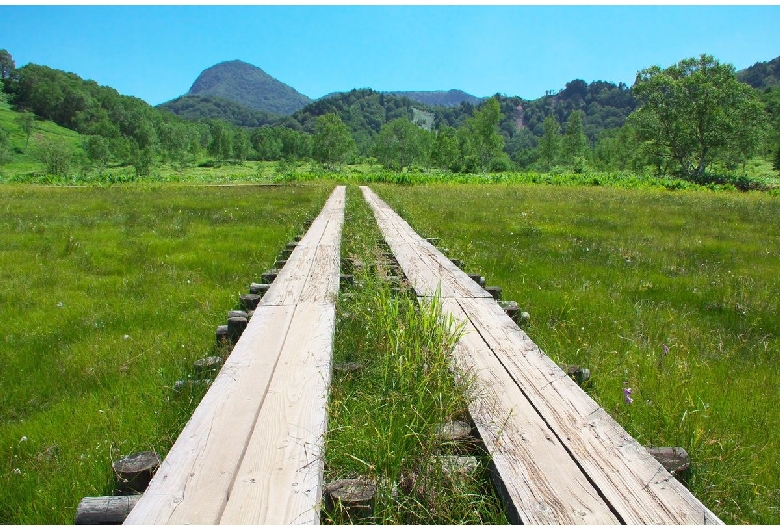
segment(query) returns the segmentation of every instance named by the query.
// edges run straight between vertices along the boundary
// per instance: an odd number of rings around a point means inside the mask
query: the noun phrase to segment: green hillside
[[[186,95],[162,104],[157,107],[171,112],[185,119],[196,121],[202,119],[216,119],[223,120],[242,127],[258,127],[271,124],[279,120],[281,116],[267,111],[253,109],[240,103],[219,96],[209,95]]]

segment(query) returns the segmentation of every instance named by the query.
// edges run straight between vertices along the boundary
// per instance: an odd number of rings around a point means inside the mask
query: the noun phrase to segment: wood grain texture
[[[330,365],[333,333],[335,324],[335,308],[329,304],[302,303],[297,305],[291,328],[302,331],[288,337],[280,356],[276,373],[269,388],[222,517],[220,524],[316,524],[319,520],[319,506],[322,490],[323,465],[322,454],[323,440],[327,423],[326,408],[330,376]]]
[[[699,501],[614,420],[532,342],[501,309],[497,303],[489,300],[459,299],[458,302],[482,338],[553,431],[564,446],[626,524],[703,524],[719,520]]]
[[[433,296],[440,284],[443,308],[458,319],[470,330],[458,344],[454,353],[456,364],[476,377],[485,393],[476,400],[471,412],[494,458],[500,489],[504,490],[519,519],[524,522],[585,523],[599,521],[632,524],[722,524],[720,520],[671,475],[616,422],[543,353],[490,296],[466,275],[445,263],[449,260],[419,236],[367,187],[362,187],[364,197],[373,210],[380,229],[420,297]],[[611,514],[602,511],[606,505]]]
[[[515,523],[532,524],[618,524],[619,521],[538,414],[495,357],[455,299],[442,300],[442,310],[465,324],[463,337],[456,346],[454,353],[456,364],[460,372],[473,379],[476,394],[469,407],[469,411],[492,458],[495,469],[503,483],[502,487],[510,514],[517,514]]]
[[[273,522],[281,524],[318,522],[323,470],[321,457],[323,438],[327,423],[326,399],[329,386],[333,334],[335,326],[335,300],[338,292],[340,240],[344,206],[345,187],[337,187],[270,287],[217,377],[166,457],[148,488],[126,520],[124,524],[216,524],[235,521]]]

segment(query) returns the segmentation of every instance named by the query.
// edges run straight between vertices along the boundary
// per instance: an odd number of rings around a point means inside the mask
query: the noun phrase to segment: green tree
[[[29,146],[29,141],[33,128],[35,117],[33,113],[28,111],[26,111],[17,115],[15,120],[20,129],[25,133],[26,137],[25,152]]]
[[[556,119],[552,116],[547,116],[544,121],[543,126],[544,133],[539,143],[540,154],[546,165],[548,172],[558,156],[560,140],[560,127]]]
[[[49,138],[39,134],[33,138],[33,153],[34,157],[44,164],[46,173],[57,176],[66,176],[71,166],[73,155],[73,151],[66,141],[56,138]]]
[[[11,157],[11,150],[9,136],[4,128],[0,127],[0,164],[3,164],[9,161]]]
[[[433,142],[431,157],[433,164],[437,167],[454,171],[459,171],[461,163],[461,154],[455,128],[442,124],[439,129]]]
[[[501,156],[504,145],[504,138],[499,132],[499,125],[503,116],[501,112],[499,102],[494,98],[490,98],[476,111],[472,117],[467,119],[464,125],[469,134],[469,141],[473,155],[475,156],[478,168],[483,172],[491,171],[492,161]]]
[[[242,163],[246,160],[250,152],[251,146],[247,133],[241,129],[237,129],[234,134],[232,143],[233,157],[237,162]]]
[[[10,79],[15,70],[15,64],[13,59],[10,53],[4,49],[0,49],[0,80],[5,81],[6,79]]]
[[[374,153],[378,161],[384,166],[389,169],[399,170],[405,167],[410,167],[416,163],[422,163],[427,156],[423,134],[428,134],[418,126],[413,124],[406,118],[398,118],[383,125],[375,140]]]
[[[662,151],[676,163],[682,175],[694,179],[703,176],[718,151],[740,150],[746,157],[755,146],[754,135],[750,130],[757,127],[761,128],[765,119],[763,108],[754,89],[736,79],[734,66],[720,63],[710,55],[702,55],[698,58],[686,59],[663,70],[657,66],[639,71],[632,91],[640,106],[630,115],[640,139],[653,144],[652,152]]]
[[[315,127],[315,132],[313,140],[313,156],[318,162],[332,166],[337,166],[339,167],[348,160],[350,156],[356,149],[355,142],[349,130],[342,120],[336,114],[328,113],[318,118]]]
[[[110,154],[109,140],[101,136],[93,135],[86,138],[85,145],[84,144],[87,159],[101,171],[108,165]]]
[[[575,172],[581,173],[584,168],[585,157],[588,144],[587,138],[584,133],[582,120],[583,112],[580,110],[575,110],[570,114],[566,124],[566,130],[563,139],[564,154],[566,158],[566,162],[574,168]]]
[[[211,143],[209,144],[208,151],[216,160],[223,161],[229,160],[232,154],[232,147],[233,137],[227,123],[220,121],[214,121],[210,123]]]

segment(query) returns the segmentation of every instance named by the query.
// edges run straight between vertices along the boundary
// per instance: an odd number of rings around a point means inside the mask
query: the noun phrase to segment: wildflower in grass
[[[634,401],[633,400],[631,396],[633,390],[629,387],[624,387],[623,390],[624,398],[625,402],[628,406],[630,404]]]

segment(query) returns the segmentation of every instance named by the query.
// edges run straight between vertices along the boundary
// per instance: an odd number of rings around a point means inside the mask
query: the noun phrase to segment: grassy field
[[[780,411],[776,404],[780,382],[780,306],[780,199],[766,194],[663,191],[649,189],[625,190],[587,187],[439,185],[402,187],[376,184],[371,186],[424,236],[437,236],[452,255],[465,261],[468,272],[479,272],[532,315],[527,333],[553,360],[586,366],[592,373],[591,395],[645,446],[682,446],[692,455],[692,471],[682,478],[692,492],[726,522],[758,524],[780,523],[780,474],[778,470]],[[632,388],[633,403],[625,403],[623,389]]]
[[[15,524],[71,524],[81,497],[111,494],[113,481],[111,461],[138,450],[155,450],[164,455],[189,417],[204,391],[174,392],[173,383],[192,374],[192,362],[215,352],[214,328],[226,321],[227,311],[237,306],[238,297],[273,261],[286,242],[301,231],[304,220],[315,217],[333,187],[329,185],[212,187],[159,185],[100,188],[51,188],[8,185],[0,186],[0,450],[0,522]]]

